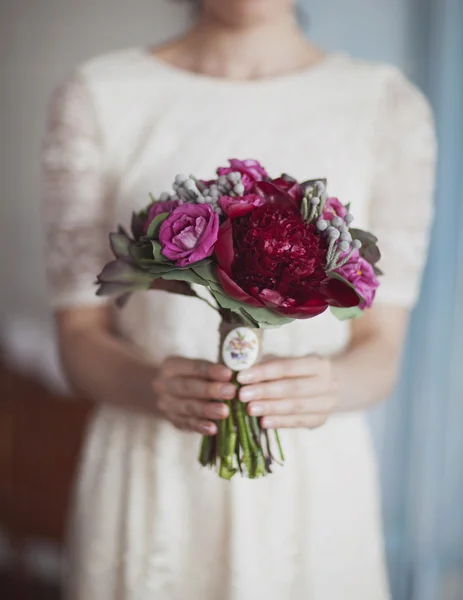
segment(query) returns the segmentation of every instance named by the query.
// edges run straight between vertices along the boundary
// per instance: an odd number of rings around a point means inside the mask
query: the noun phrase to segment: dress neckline
[[[329,67],[345,56],[342,52],[330,52],[326,53],[323,59],[312,65],[289,72],[278,75],[246,80],[229,79],[221,77],[211,76],[177,67],[168,63],[154,54],[153,49],[149,47],[140,47],[136,50],[149,64],[175,79],[181,81],[205,85],[214,87],[245,88],[252,88],[267,87],[272,85],[295,81],[308,78],[324,72]]]

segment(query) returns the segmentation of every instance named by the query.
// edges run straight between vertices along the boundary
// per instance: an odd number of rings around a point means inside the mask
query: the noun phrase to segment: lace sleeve
[[[378,236],[382,253],[381,267],[385,274],[381,279],[381,285],[378,291],[378,301],[411,308],[418,298],[421,276],[426,259],[430,227],[432,219],[436,145],[432,114],[428,103],[422,94],[397,71],[388,81],[379,118],[376,140],[376,173],[373,183],[373,191],[370,208],[370,230]]]
[[[110,208],[106,194],[102,155],[102,141],[91,96],[83,77],[76,76],[56,90],[50,104],[43,156],[43,188],[46,222],[46,238],[48,275],[52,306],[56,308],[105,302],[105,300],[95,296],[94,280],[109,256],[108,233],[111,225]]]

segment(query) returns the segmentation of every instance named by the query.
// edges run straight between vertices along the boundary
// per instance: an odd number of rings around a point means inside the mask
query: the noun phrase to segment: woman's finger
[[[264,429],[305,428],[314,429],[320,427],[325,424],[328,418],[326,414],[312,414],[308,415],[275,416],[261,418],[261,425]]]
[[[241,371],[237,377],[238,382],[242,384],[246,384],[290,378],[307,377],[314,376],[322,372],[327,361],[315,355],[300,358],[280,359],[273,359],[256,365],[246,370]]]
[[[166,391],[175,396],[187,398],[192,398],[215,400],[230,400],[234,398],[236,393],[236,389],[234,385],[229,383],[224,383],[210,382],[205,380],[186,377],[174,377],[165,381]]]
[[[323,395],[309,398],[305,397],[303,398],[281,399],[276,400],[252,402],[248,407],[248,413],[252,416],[263,416],[284,415],[288,416],[304,414],[325,413],[329,413],[334,410],[335,400],[334,395]]]
[[[175,427],[183,431],[192,431],[208,436],[216,435],[217,431],[217,427],[216,424],[210,421],[194,418],[196,417],[176,417],[171,420]]]
[[[180,416],[191,416],[203,419],[220,420],[226,418],[229,413],[228,407],[224,404],[208,401],[193,399],[179,399],[175,405],[175,409]]]
[[[302,398],[312,396],[316,396],[325,393],[330,385],[325,379],[314,377],[309,377],[305,378],[284,379],[271,382],[261,383],[242,387],[239,392],[239,399],[243,402],[249,402],[258,400],[291,398]]]
[[[230,381],[232,376],[232,371],[224,365],[214,363],[204,360],[195,360],[182,357],[173,356],[166,359],[163,365],[164,374],[168,377],[182,376],[191,377],[213,381],[226,382]]]

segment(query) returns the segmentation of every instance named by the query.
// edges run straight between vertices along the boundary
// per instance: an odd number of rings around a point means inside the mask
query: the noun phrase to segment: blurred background
[[[70,488],[87,415],[91,407],[84,401],[69,398],[59,366],[47,300],[43,261],[40,192],[40,153],[46,106],[53,88],[76,63],[111,49],[159,43],[182,31],[191,16],[185,4],[158,0],[9,0],[0,4],[0,118],[1,146],[0,177],[2,193],[0,205],[0,442],[0,598],[7,600],[59,598],[58,583],[63,561],[61,553]],[[380,459],[387,549],[394,600],[463,600],[463,338],[463,117],[463,0],[307,0],[301,6],[301,18],[311,38],[328,50],[343,50],[365,58],[395,63],[425,91],[435,110],[440,149],[434,230],[421,298],[412,319],[399,388],[393,398],[370,414]]]

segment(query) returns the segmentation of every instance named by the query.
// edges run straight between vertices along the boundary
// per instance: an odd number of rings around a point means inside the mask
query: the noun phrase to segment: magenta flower
[[[242,179],[242,183],[245,189],[245,193],[251,191],[255,182],[260,181],[268,177],[268,174],[258,161],[251,159],[241,161],[237,159],[229,159],[230,167],[221,167],[217,169],[217,173],[219,176],[228,174],[233,172],[237,172],[241,173]]]
[[[149,209],[149,213],[146,221],[143,228],[144,233],[146,234],[149,227],[154,218],[160,214],[168,212],[170,213],[181,204],[179,200],[168,200],[166,201],[161,201],[153,203]]]
[[[230,218],[234,218],[245,215],[256,207],[265,204],[265,199],[256,194],[250,194],[240,197],[222,196],[218,202],[224,213]]]
[[[337,216],[343,218],[345,217],[348,211],[346,207],[335,197],[331,197],[326,200],[325,206],[323,212],[323,219],[330,221],[332,218]]]
[[[374,272],[373,266],[360,256],[358,251],[355,251],[346,264],[336,270],[336,272],[353,285],[358,293],[364,299],[358,306],[363,309],[371,307],[379,284],[379,282]]]
[[[211,255],[218,237],[219,217],[208,204],[183,204],[173,210],[169,217],[163,222],[160,228],[159,238],[162,248],[163,255],[180,267],[185,267],[197,262]]]

